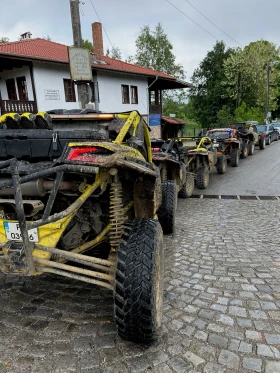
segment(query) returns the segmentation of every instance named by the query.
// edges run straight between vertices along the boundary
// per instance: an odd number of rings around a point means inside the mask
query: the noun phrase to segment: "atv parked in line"
[[[248,123],[244,122],[239,122],[241,123],[237,123],[230,125],[230,128],[238,131],[240,136],[241,137],[243,142],[243,147],[245,143],[246,144],[248,145],[248,155],[253,155],[255,148],[256,144],[257,145],[261,148],[259,149],[264,149],[265,147],[265,141],[263,140],[263,136],[260,136],[260,135],[255,124]]]
[[[161,139],[152,139],[152,148],[153,162],[157,165],[160,170],[162,185],[162,204],[158,212],[159,219],[163,228],[164,233],[173,233],[175,225],[175,217],[177,202],[177,195],[181,198],[188,198],[192,196],[194,189],[194,178],[192,173],[188,171],[188,156],[186,151],[180,142],[172,140],[165,141]]]
[[[226,172],[227,164],[226,159],[223,155],[219,156],[217,154],[217,150],[214,148],[212,140],[208,137],[184,137],[175,139],[175,140],[182,143],[183,148],[188,156],[188,171],[194,174],[195,178],[196,186],[200,189],[206,189],[209,184],[210,176],[210,166],[215,166],[219,174],[223,174]]]
[[[161,179],[159,169],[153,164],[148,126],[137,111],[126,113],[116,113],[77,115],[55,115],[51,117],[45,113],[19,115],[10,113],[0,118],[0,213],[0,271],[21,276],[35,276],[48,273],[67,277],[103,287],[112,291],[114,298],[114,315],[118,333],[122,338],[138,343],[150,344],[155,340],[158,328],[161,324],[163,292],[163,251],[162,230],[156,216],[161,204]]]
[[[238,167],[240,158],[247,158],[249,151],[248,145],[245,141],[244,144],[240,136],[238,131],[230,128],[225,129],[223,128],[218,128],[214,129],[208,131],[206,135],[212,139],[214,146],[217,150],[217,155],[224,155],[228,161],[229,160],[232,167]]]

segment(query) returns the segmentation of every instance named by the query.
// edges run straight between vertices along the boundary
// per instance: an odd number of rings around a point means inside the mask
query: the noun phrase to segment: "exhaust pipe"
[[[24,212],[26,217],[31,217],[35,215],[40,211],[44,209],[44,204],[39,200],[23,200],[23,204]],[[16,208],[15,201],[14,199],[0,199],[0,211],[1,211],[5,214],[14,213],[16,212]]]

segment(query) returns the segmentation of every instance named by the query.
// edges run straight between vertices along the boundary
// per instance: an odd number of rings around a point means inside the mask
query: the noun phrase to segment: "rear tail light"
[[[107,149],[100,147],[74,147],[72,148],[71,148],[67,156],[67,160],[73,161],[90,162],[96,162],[100,163],[105,162],[105,158],[103,161],[101,157],[95,157],[98,156],[105,155],[109,155],[113,153],[113,152]]]
[[[152,148],[152,151],[155,152],[161,151],[161,148]]]

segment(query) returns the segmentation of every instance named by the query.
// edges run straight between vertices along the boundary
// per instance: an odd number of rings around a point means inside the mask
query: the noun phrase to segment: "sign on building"
[[[47,89],[44,90],[45,94],[45,99],[48,100],[60,100],[59,90]]]
[[[150,114],[149,117],[149,126],[159,126],[161,123],[161,115],[159,114]]]
[[[70,70],[71,78],[72,80],[81,81],[92,81],[92,71],[90,59],[90,54],[89,50],[83,48],[69,47],[68,46],[68,51],[70,66]]]

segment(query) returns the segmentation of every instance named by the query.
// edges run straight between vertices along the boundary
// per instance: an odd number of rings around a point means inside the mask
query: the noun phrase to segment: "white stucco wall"
[[[28,97],[29,100],[32,101],[34,100],[32,86],[30,72],[30,70],[28,66],[24,66],[21,68],[14,68],[11,70],[5,70],[2,72],[0,72],[0,89],[1,95],[3,100],[9,100],[6,85],[6,80],[9,79],[14,78],[14,79],[18,77],[25,76],[27,85]],[[18,99],[19,99],[17,86],[16,80],[15,83],[17,94]]]
[[[45,111],[55,109],[74,109],[79,108],[79,105],[77,92],[77,88],[75,85],[76,98],[76,102],[66,102],[64,88],[63,79],[70,79],[70,75],[69,66],[58,65],[54,64],[49,64],[39,63],[35,62],[33,71],[36,96],[37,99],[38,111]],[[45,94],[45,90],[54,90],[58,91],[59,99],[54,100],[50,100],[46,99]]]
[[[134,110],[138,110],[142,114],[147,114],[147,102],[146,89],[148,86],[147,78],[139,76],[113,73],[107,72],[98,72],[97,76],[99,88],[99,95],[100,99],[99,108],[102,111],[108,111],[117,112]],[[121,85],[138,86],[138,104],[122,104],[122,92]],[[130,90],[130,102],[131,100],[131,88]]]

